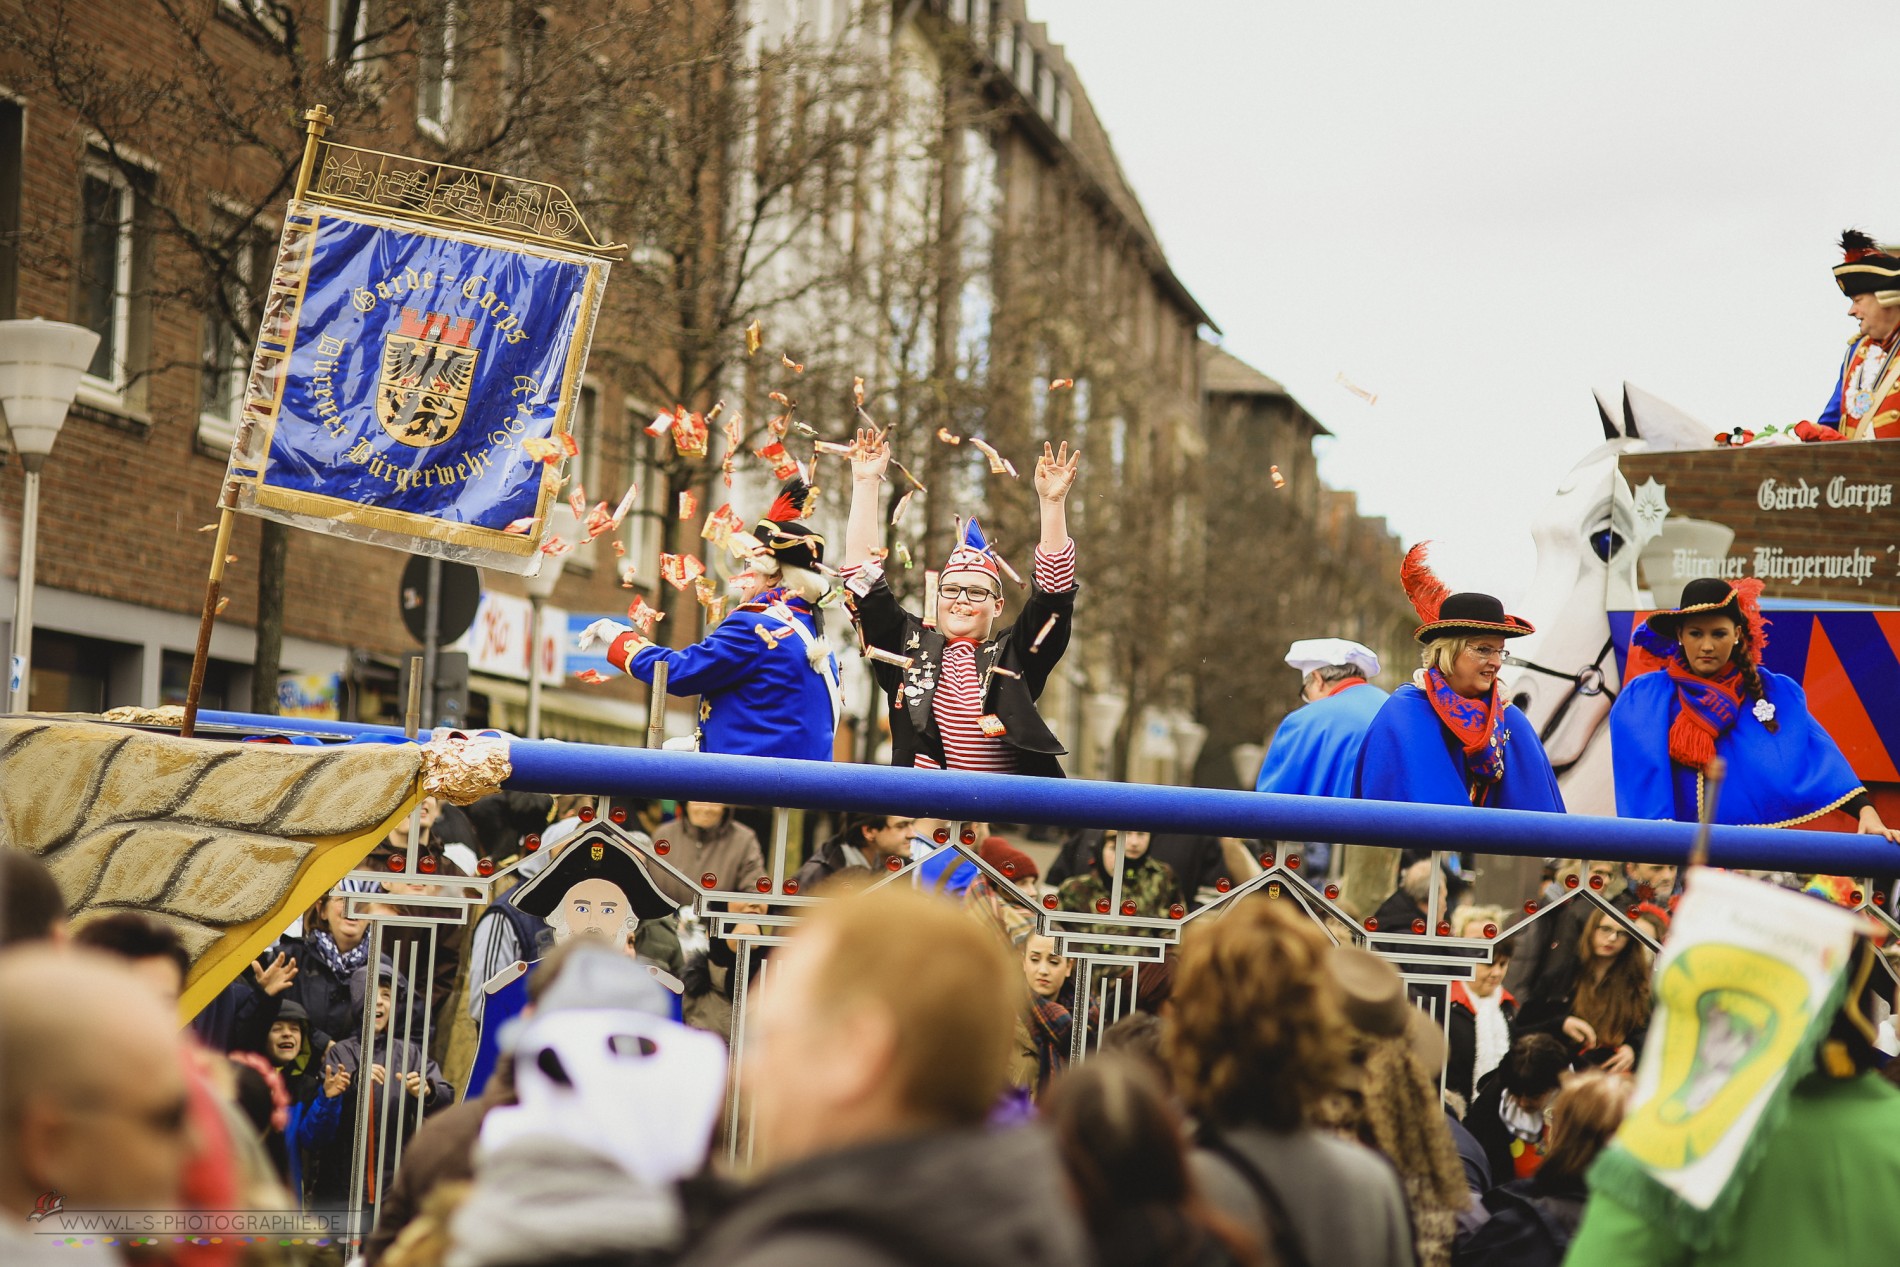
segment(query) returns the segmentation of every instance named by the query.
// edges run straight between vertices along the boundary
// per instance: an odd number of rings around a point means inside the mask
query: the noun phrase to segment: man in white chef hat
[[[1360,643],[1339,637],[1295,640],[1284,661],[1302,674],[1302,706],[1283,718],[1270,743],[1257,780],[1256,791],[1352,798],[1355,772],[1368,728],[1389,694],[1369,681],[1381,670],[1378,655]],[[1310,875],[1325,874],[1331,859],[1331,847],[1321,842],[1304,842]]]
[[[1284,661],[1302,674],[1303,705],[1283,719],[1271,741],[1257,783],[1258,792],[1351,797],[1356,766],[1367,729],[1389,694],[1369,681],[1381,670],[1378,655],[1360,643],[1340,638],[1313,638],[1293,642]]]

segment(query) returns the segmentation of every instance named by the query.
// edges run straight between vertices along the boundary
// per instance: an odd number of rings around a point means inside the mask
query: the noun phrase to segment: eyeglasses
[[[994,600],[1000,596],[997,592],[982,588],[957,585],[940,586],[938,593],[944,599],[954,601],[966,601],[974,603],[981,603]]]
[[[1501,663],[1506,659],[1506,650],[1501,646],[1486,646],[1470,645],[1466,648],[1473,656],[1481,661],[1493,661]]]

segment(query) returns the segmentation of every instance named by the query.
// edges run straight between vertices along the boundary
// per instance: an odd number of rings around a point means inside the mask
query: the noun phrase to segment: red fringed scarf
[[[1425,693],[1438,719],[1459,741],[1463,749],[1465,773],[1468,783],[1481,785],[1484,792],[1502,779],[1504,771],[1504,758],[1501,746],[1491,742],[1502,713],[1503,703],[1495,683],[1488,697],[1480,700],[1463,697],[1454,691],[1436,667],[1425,671]],[[1480,804],[1484,798],[1482,794],[1474,799]]]
[[[1669,732],[1669,752],[1672,760],[1693,769],[1702,770],[1715,755],[1715,742],[1728,732],[1740,716],[1742,701],[1740,667],[1731,662],[1713,678],[1698,677],[1677,658],[1672,658],[1665,667],[1676,686],[1680,707]]]

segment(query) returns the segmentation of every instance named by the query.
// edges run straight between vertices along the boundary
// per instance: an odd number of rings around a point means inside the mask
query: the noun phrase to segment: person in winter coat
[[[349,1203],[351,1158],[359,1098],[366,1086],[370,1093],[368,1175],[362,1201],[369,1206],[394,1177],[401,1149],[416,1132],[424,1117],[447,1107],[455,1098],[454,1090],[418,1041],[391,1027],[392,1018],[398,1017],[411,985],[384,962],[376,975],[373,1031],[367,1059],[360,1035],[340,1041],[323,1056],[326,1081],[340,1073],[348,1076],[342,1100],[340,1130],[320,1156],[315,1187],[315,1202],[331,1207]],[[352,977],[353,1000],[360,1009],[370,976],[365,968]]]
[[[341,1118],[341,1095],[350,1078],[339,1069],[327,1075],[310,1038],[308,1017],[300,1003],[292,998],[282,1003],[269,1029],[266,1054],[278,1070],[290,1101],[284,1133],[286,1182],[300,1201],[307,1201],[312,1194],[318,1155],[335,1140]]]
[[[1502,985],[1512,958],[1512,944],[1507,941],[1494,946],[1491,963],[1474,965],[1470,982],[1453,982],[1448,991],[1446,1091],[1458,1095],[1468,1106],[1478,1083],[1501,1063],[1510,1047],[1517,1002]]]
[[[1464,1127],[1483,1145],[1494,1185],[1531,1176],[1542,1165],[1548,1150],[1543,1112],[1559,1090],[1561,1079],[1570,1067],[1570,1055],[1562,1042],[1547,1033],[1518,1034],[1500,1067],[1478,1083],[1475,1097],[1463,1120]]]
[[[774,957],[749,1024],[747,1083],[755,1112],[757,1153],[767,1173],[714,1224],[684,1261],[687,1267],[905,1267],[920,1264],[982,1264],[986,1267],[1082,1267],[1092,1261],[1085,1230],[1072,1202],[1056,1149],[1045,1133],[1027,1128],[986,1130],[985,1119],[1004,1091],[1021,972],[993,934],[936,895],[888,887],[817,905]]]
[[[1620,923],[1598,907],[1590,912],[1577,945],[1575,961],[1560,973],[1547,979],[1525,1003],[1516,1021],[1519,1033],[1544,1032],[1568,1042],[1573,1059],[1580,1065],[1601,1066],[1613,1072],[1631,1072],[1641,1050],[1653,1009],[1649,951]],[[1635,909],[1630,917],[1658,941],[1668,922],[1668,916],[1647,903]]]
[[[751,828],[735,820],[733,807],[712,802],[689,801],[682,803],[680,815],[661,822],[654,839],[667,841],[670,849],[666,860],[685,875],[696,879],[709,872],[717,877],[717,889],[749,891],[767,871],[759,839]],[[693,883],[684,882],[662,867],[652,867],[655,885],[677,906],[694,903],[698,891]]]
[[[1315,1122],[1322,1102],[1335,1093],[1348,1055],[1348,1034],[1338,990],[1325,966],[1332,944],[1291,902],[1254,899],[1236,904],[1219,922],[1194,928],[1185,940],[1172,999],[1171,1022],[1163,1043],[1183,1105],[1201,1127],[1191,1164],[1197,1185],[1213,1206],[1234,1219],[1281,1263],[1325,1264],[1329,1267],[1413,1267],[1415,1259],[1404,1191],[1395,1168],[1370,1148],[1322,1129]]]
[[[1097,1267],[1232,1267],[1259,1262],[1258,1247],[1248,1242],[1235,1224],[1200,1199],[1187,1160],[1184,1127],[1177,1110],[1157,1077],[1138,1057],[1105,1053],[1062,1076],[1044,1108],[1095,1247]]]
[[[1576,1232],[1589,1192],[1584,1176],[1621,1124],[1632,1086],[1629,1076],[1593,1070],[1576,1077],[1561,1091],[1552,1109],[1549,1152],[1543,1166],[1530,1179],[1516,1180],[1493,1189],[1483,1200],[1490,1217],[1454,1253],[1454,1267],[1559,1267]]]

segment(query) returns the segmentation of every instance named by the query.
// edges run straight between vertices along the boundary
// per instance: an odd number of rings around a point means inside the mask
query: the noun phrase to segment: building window
[[[88,372],[98,385],[116,394],[123,393],[128,379],[136,199],[131,187],[120,174],[104,167],[87,167],[82,178],[82,224],[78,271],[78,322],[101,336]]]
[[[268,270],[267,244],[254,228],[223,212],[214,212],[212,232],[218,240],[230,242],[227,271],[220,284],[222,292],[204,313],[198,442],[209,450],[221,453],[231,444],[242,407],[244,389],[250,367],[251,339],[256,328],[261,292],[258,281]]]
[[[281,40],[285,37],[286,31],[274,0],[220,0],[220,8],[226,17],[241,26],[251,27],[275,40]]]
[[[0,319],[11,319],[17,315],[18,251],[22,187],[24,110],[16,103],[0,99]]]
[[[422,24],[418,35],[417,120],[420,129],[439,143],[447,144],[452,123],[456,36],[456,6],[449,0],[444,0]]]
[[[328,0],[328,57],[330,61],[347,60],[353,68],[358,67],[367,59],[371,0]]]

